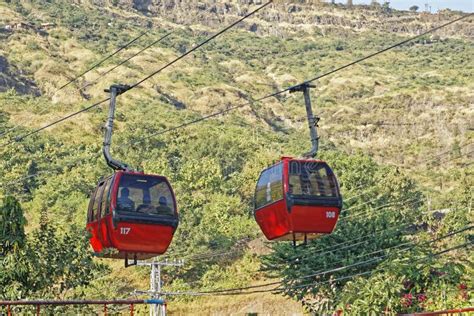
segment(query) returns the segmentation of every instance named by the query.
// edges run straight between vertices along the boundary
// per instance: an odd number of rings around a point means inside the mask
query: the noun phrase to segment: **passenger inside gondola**
[[[166,197],[163,196],[159,198],[159,205],[156,209],[156,212],[161,215],[173,215],[174,213],[172,209],[168,206],[168,203]]]
[[[123,175],[120,180],[119,190],[120,194],[117,200],[117,210],[120,212],[134,212],[152,215],[175,215],[174,204],[167,202],[173,200],[171,191],[167,183],[158,178],[138,176]]]
[[[122,211],[133,212],[135,209],[135,205],[134,201],[130,199],[130,190],[125,187],[120,190],[120,195],[117,200],[117,208]]]
[[[292,162],[290,166],[289,183],[289,193],[296,195],[318,196],[325,197],[333,197],[337,196],[336,189],[336,182],[334,175],[327,168],[325,164],[321,164]]]

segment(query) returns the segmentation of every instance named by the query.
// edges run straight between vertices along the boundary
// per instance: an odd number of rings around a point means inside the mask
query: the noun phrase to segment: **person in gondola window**
[[[163,196],[159,198],[159,207],[157,208],[157,212],[158,214],[167,215],[173,215],[173,211],[168,205],[166,197]]]
[[[135,210],[135,203],[131,200],[129,196],[130,192],[128,188],[124,187],[126,188],[122,188],[120,192],[120,196],[117,200],[117,206],[119,210],[126,211],[130,211],[130,212]]]

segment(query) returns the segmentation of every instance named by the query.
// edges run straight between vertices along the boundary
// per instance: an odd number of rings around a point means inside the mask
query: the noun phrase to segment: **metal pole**
[[[153,261],[151,264],[150,288],[152,300],[153,299],[159,299],[160,297],[159,293],[161,292],[161,266],[160,262]],[[152,304],[150,308],[150,316],[156,316],[160,315],[161,316],[161,308],[159,308],[157,304]]]
[[[315,87],[315,86],[308,83],[303,83],[303,84],[290,88],[289,91],[291,93],[302,91],[304,95],[305,105],[310,133],[311,142],[312,146],[310,151],[303,156],[308,157],[312,157],[310,158],[316,157],[318,151],[319,145],[319,137],[317,131],[317,125],[320,119],[319,117],[315,117],[313,113],[312,108],[310,94],[310,88]]]
[[[103,153],[108,166],[115,170],[130,170],[129,166],[126,163],[113,159],[110,153],[110,149],[112,138],[113,130],[114,118],[116,103],[116,97],[129,89],[131,87],[124,85],[112,85],[109,90],[105,90],[105,92],[110,92],[110,102],[108,116],[105,128],[103,148]]]
[[[161,299],[161,290],[162,292],[161,285],[161,265],[162,264],[158,263],[157,268],[157,291],[159,294],[154,298]],[[166,313],[164,309],[163,308],[164,305],[155,305],[155,309],[156,307],[158,310],[158,314],[161,316],[166,316]]]
[[[312,146],[311,151],[304,156],[315,157],[318,151],[319,145],[319,138],[317,133],[317,129],[316,129],[319,118],[314,116],[312,110],[310,95],[310,90],[309,92],[310,85],[303,85],[303,92],[304,96],[308,122],[309,127]]]
[[[155,276],[156,278],[155,271],[156,267],[154,263],[156,263],[153,261],[151,265],[150,285],[150,289],[151,293],[154,293],[156,291],[155,284]],[[154,304],[150,305],[150,316],[156,316],[156,306],[157,305]],[[150,296],[154,299],[155,298],[154,294],[153,294]]]
[[[162,297],[161,269],[161,266],[182,266],[185,262],[181,260],[173,261],[164,260],[166,261],[157,261],[153,260],[152,262],[140,261],[137,262],[137,266],[151,266],[150,279],[150,291],[143,291],[135,290],[134,293],[137,294],[146,294],[150,295],[151,299],[147,300],[148,304],[150,304],[150,316],[166,316],[166,303]]]

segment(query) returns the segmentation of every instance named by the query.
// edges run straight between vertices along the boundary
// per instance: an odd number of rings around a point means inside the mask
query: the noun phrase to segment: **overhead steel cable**
[[[186,52],[160,68],[131,86],[126,90],[123,93],[135,88],[167,68],[171,66],[180,60],[198,49],[216,38],[243,21],[253,15],[273,2],[273,0],[271,0],[266,3],[252,11],[236,21],[221,30]],[[16,137],[11,141],[3,145],[9,145],[13,143],[21,141],[26,138],[43,130],[66,120],[91,109],[111,99],[107,98],[89,106],[84,109],[70,114],[62,118],[52,122],[44,126],[34,130],[26,134]]]
[[[177,58],[165,65],[160,68],[144,78],[131,86],[130,86],[129,90],[134,88],[140,85],[157,74],[175,63],[193,52],[208,43],[235,26],[244,20],[253,15],[273,2],[273,0],[271,0],[256,9],[223,29],[216,33],[199,44],[186,52]]]
[[[414,40],[457,22],[472,16],[474,13],[470,13],[461,17],[424,32],[420,34],[397,43],[386,48],[358,59],[335,69],[322,74],[307,80],[299,84],[291,86],[282,90],[254,99],[250,102],[247,102],[235,105],[222,110],[182,124],[157,132],[141,138],[137,141],[129,144],[135,144],[140,143],[149,138],[157,136],[183,128],[203,121],[229,112],[252,104],[258,102],[274,97],[289,91],[299,86],[313,82],[359,63],[373,57],[403,45]]]
[[[323,249],[319,249],[311,253],[313,255],[317,254],[321,256],[327,253],[334,252],[334,247],[345,245],[349,243],[349,245],[336,249],[339,250],[349,249],[356,246],[367,242],[369,238],[375,236],[381,232],[385,232],[387,228],[385,228],[363,236],[347,241],[340,243],[334,244],[329,247]],[[189,260],[206,260],[215,257],[230,254],[237,252],[242,251],[242,246],[239,247],[238,244],[242,244],[244,242],[249,241],[249,238],[244,238],[237,241],[234,245],[235,248],[231,250],[224,250],[217,253],[208,251],[184,257],[184,259]],[[168,257],[173,257],[181,254],[179,253],[174,253],[167,256]],[[406,225],[402,226],[407,228],[414,223],[407,223]],[[310,249],[315,247],[308,246],[304,249]],[[376,215],[373,214],[366,218],[370,218]],[[393,206],[393,203],[389,203],[388,206]],[[415,202],[424,200],[420,199]],[[383,209],[381,206],[378,210]],[[324,237],[328,237],[331,235],[327,235]],[[358,241],[357,243],[353,243],[354,241]],[[390,237],[394,234],[389,234]]]
[[[254,292],[241,292],[248,289],[264,287],[281,284],[291,281],[301,280],[333,272],[337,272],[345,270],[349,268],[366,265],[373,262],[382,260],[392,254],[387,254],[385,255],[354,263],[342,267],[338,267],[325,270],[295,278],[279,281],[271,282],[263,284],[251,286],[218,290],[214,290],[195,292],[203,295],[214,294],[223,294],[229,292],[237,292],[243,294],[248,294]],[[415,244],[413,246],[404,248],[397,251],[398,252],[407,251],[412,249],[416,246],[431,244],[456,235],[474,228],[474,226],[471,225],[433,239],[423,242],[419,245]],[[474,242],[469,242],[437,253],[428,255],[422,258],[426,258],[442,254],[471,245]],[[387,250],[414,243],[412,242],[402,244],[393,246],[381,250]],[[298,287],[288,287],[286,288],[282,288],[282,290],[296,288]],[[275,291],[278,289],[273,289],[271,290],[263,290],[266,291]],[[336,280],[329,280],[324,282],[333,282]],[[372,272],[372,271],[363,272],[363,273]],[[186,296],[185,292],[182,293]],[[309,284],[304,286],[310,286]],[[311,283],[312,285],[316,283]]]
[[[115,51],[96,63],[92,66],[62,86],[53,93],[55,94],[72,83],[78,80],[78,79],[94,69],[102,64],[106,61],[111,58],[117,54],[121,51],[128,47],[145,35],[149,32],[147,31],[142,33],[124,45],[120,47]]]
[[[358,240],[361,238],[357,238],[345,242],[332,245],[334,251],[329,251],[321,253],[321,251],[312,252],[308,255],[314,256],[316,255],[321,256],[327,253],[351,248],[360,244],[360,242],[356,243],[353,243],[348,246],[342,248],[337,246],[345,244],[348,242],[353,242]],[[357,259],[373,255],[391,249],[403,246],[409,243],[400,244],[376,250],[369,253],[361,254],[355,257],[351,257],[351,259]],[[385,232],[387,228],[376,231],[369,235],[362,236],[365,238],[372,236],[375,236],[381,232]],[[382,237],[391,237],[395,236],[399,234],[403,235],[403,232],[396,231],[395,234],[393,232]],[[290,258],[284,261],[287,264],[289,260],[292,263],[299,261],[292,258]],[[197,281],[186,282],[187,286],[188,285],[201,282],[201,280],[195,280]],[[265,284],[266,286],[270,285],[274,285],[280,283],[280,281],[276,281],[271,283]],[[251,286],[245,288],[256,288],[264,286],[262,285],[257,285]],[[345,259],[332,263],[335,264],[343,263],[347,260]],[[402,228],[406,228],[410,227],[411,223],[400,227]],[[200,260],[207,260],[203,253],[202,258],[197,258]],[[304,254],[298,258],[299,259],[306,257],[306,254]],[[236,251],[230,251],[227,253],[232,253]],[[212,255],[211,252],[207,254]],[[326,270],[323,269],[318,272]],[[194,261],[194,258],[190,259]],[[370,241],[367,240],[363,242]]]
[[[298,285],[283,287],[278,287],[270,289],[257,290],[253,291],[246,291],[244,290],[262,287],[267,287],[273,285],[280,285],[285,282],[275,282],[252,286],[209,291],[184,292],[165,292],[160,294],[165,295],[172,295],[195,296],[221,296],[244,295],[261,293],[272,292],[281,292],[288,290],[296,289],[314,286],[341,281],[347,279],[353,278],[357,276],[368,275],[380,269],[377,268],[372,270],[367,271],[324,281],[321,281]],[[456,250],[464,248],[472,247],[473,241],[442,250],[436,253],[427,255],[414,260],[419,261],[438,256]],[[301,278],[295,278],[296,280]]]
[[[39,132],[64,121],[78,115],[91,109],[111,99],[107,98],[102,100],[84,108],[61,118],[48,124],[36,129],[21,136],[15,137],[10,141],[3,144],[3,146],[5,146],[21,141],[26,138]]]
[[[168,37],[173,32],[170,32],[166,34],[145,47],[138,52],[127,58],[118,64],[103,73],[99,74],[99,78],[98,76],[93,82],[87,84],[80,88],[79,89],[79,90],[83,90],[87,87],[97,83],[101,79],[114,70],[120,66],[124,64],[133,58],[144,52],[146,50],[160,42],[164,39]],[[20,126],[19,124],[8,129],[1,133],[0,132],[0,137],[1,137],[14,130],[19,128]],[[45,112],[46,111],[41,111],[38,115],[44,114]],[[59,91],[58,89],[55,93]]]
[[[132,59],[137,56],[141,54],[148,49],[157,44],[172,34],[174,32],[168,32],[168,33],[158,39],[154,41],[131,56],[125,59],[110,69],[100,74],[98,78],[97,78],[92,82],[87,84],[80,88],[80,90],[82,90],[89,86],[96,84],[99,80],[114,70]]]

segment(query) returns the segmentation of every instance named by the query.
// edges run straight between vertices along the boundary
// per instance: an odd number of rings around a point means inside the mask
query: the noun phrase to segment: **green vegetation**
[[[288,300],[297,300],[308,310],[321,314],[341,309],[353,315],[442,309],[472,305],[472,296],[464,288],[472,289],[472,253],[462,248],[439,256],[438,252],[472,241],[471,230],[434,242],[429,241],[474,223],[472,208],[472,150],[473,40],[464,36],[472,29],[471,22],[424,38],[316,82],[317,87],[312,90],[315,112],[320,116],[321,156],[333,167],[339,179],[346,208],[333,234],[310,242],[308,246],[294,249],[289,244],[265,244],[252,215],[254,185],[260,171],[283,155],[299,155],[310,148],[301,94],[279,96],[179,130],[148,138],[143,137],[237,104],[244,103],[323,73],[403,39],[417,31],[453,18],[454,14],[418,18],[418,13],[366,8],[298,4],[303,8],[292,15],[278,6],[281,24],[262,15],[254,19],[258,32],[246,32],[247,26],[232,30],[136,89],[119,97],[112,151],[117,157],[144,171],[168,176],[177,196],[181,222],[167,257],[189,259],[182,269],[166,269],[165,287],[171,291],[227,289],[283,279],[282,296],[266,294],[238,298],[231,305],[238,310],[250,301],[295,308]],[[101,156],[102,132],[107,106],[103,105],[12,145],[0,146],[0,242],[0,299],[33,298],[127,298],[133,290],[148,288],[148,271],[139,267],[123,271],[122,262],[92,258],[84,228],[89,196],[101,176],[110,173]],[[22,82],[28,76],[42,92],[39,98],[23,94],[15,86],[1,87],[0,104],[0,144],[104,98],[103,89],[114,83],[132,84],[201,41],[217,29],[208,19],[179,26],[180,8],[170,8],[169,16],[147,16],[129,9],[123,0],[99,7],[86,0],[79,5],[63,0],[12,1],[0,5],[0,28],[22,22],[34,26],[0,32],[0,54],[11,66],[8,82]],[[225,313],[229,299],[177,297],[169,305],[171,312],[192,313],[194,307]],[[142,40],[60,92],[56,89],[146,29],[150,31]],[[173,35],[80,93],[77,89],[97,79],[101,73],[169,31]],[[380,260],[305,279],[297,278],[383,256]],[[335,246],[373,233],[372,237],[347,250]],[[377,25],[389,17],[398,31],[386,32]],[[215,15],[193,8],[188,15],[209,17]],[[157,90],[181,102],[178,108]],[[360,16],[369,22],[355,31]],[[230,21],[237,17],[232,8],[225,18]],[[333,280],[370,271],[358,277]]]
[[[0,208],[0,215],[2,227],[0,234],[0,242],[2,269],[0,273],[0,298],[14,300],[35,297],[46,299],[51,298],[75,298],[84,297],[84,288],[88,286],[90,282],[108,270],[104,265],[94,262],[91,255],[87,250],[89,246],[85,231],[74,226],[68,227],[68,232],[61,232],[52,225],[45,223],[26,236],[24,230],[25,220],[22,209],[18,201],[11,197],[5,197]],[[25,312],[19,306],[16,311]]]

